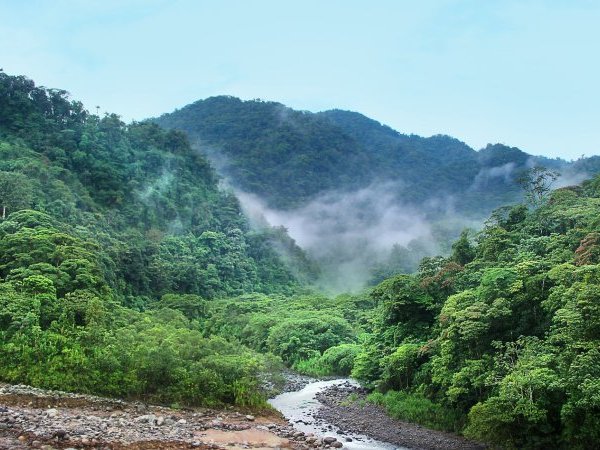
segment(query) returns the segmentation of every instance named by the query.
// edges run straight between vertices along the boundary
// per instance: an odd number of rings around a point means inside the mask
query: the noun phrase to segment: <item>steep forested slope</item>
[[[80,103],[69,100],[66,91],[37,87],[30,79],[0,74],[0,379],[49,387],[123,395],[148,395],[162,400],[208,403],[220,401],[246,401],[244,395],[256,395],[254,379],[266,360],[243,348],[205,334],[198,325],[209,299],[252,292],[293,293],[300,283],[274,249],[284,250],[299,274],[309,274],[312,267],[299,248],[280,229],[251,232],[235,196],[218,188],[218,178],[204,156],[193,150],[182,132],[166,131],[151,123],[124,124],[114,113],[100,118],[85,111]]]
[[[2,201],[6,214],[31,207],[75,228],[79,225],[92,228],[96,238],[108,241],[102,249],[114,252],[113,258],[122,268],[122,273],[110,274],[115,281],[114,287],[120,295],[151,296],[180,291],[208,296],[285,289],[294,285],[294,277],[282,268],[277,256],[268,246],[269,239],[280,233],[276,229],[271,237],[251,233],[235,196],[217,188],[217,176],[204,157],[189,147],[186,137],[179,132],[166,132],[151,123],[123,124],[115,114],[101,118],[88,114],[79,103],[67,101],[65,91],[39,89],[28,79],[3,75],[0,94],[2,151],[1,171]]]
[[[385,404],[392,415],[432,426],[463,431],[466,435],[507,448],[594,448],[600,440],[600,323],[600,176],[580,186],[558,189],[537,208],[527,208],[524,204],[498,210],[473,242],[465,233],[454,245],[450,258],[425,258],[417,275],[396,275],[373,289],[371,296],[378,304],[371,331],[355,361],[353,375],[388,393],[372,395],[373,400]]]
[[[287,208],[300,205],[321,192],[342,186],[357,187],[368,181],[368,160],[354,140],[312,114],[292,110],[280,104],[269,102],[245,102],[233,97],[214,97],[188,106],[170,115],[161,116],[157,121],[162,126],[186,131],[189,135],[225,173],[230,174],[234,182],[243,189],[268,199],[274,207]]]

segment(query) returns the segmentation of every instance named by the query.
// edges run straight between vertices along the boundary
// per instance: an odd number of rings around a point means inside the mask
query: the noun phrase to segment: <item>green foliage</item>
[[[7,381],[26,383],[47,388],[96,393],[113,396],[140,398],[162,403],[178,403],[182,405],[218,405],[226,402],[249,406],[263,406],[264,400],[258,388],[258,377],[269,365],[264,357],[217,337],[205,339],[179,311],[160,309],[159,314],[136,313],[82,291],[69,294],[59,305],[60,316],[45,330],[43,324],[47,320],[40,295],[21,294],[8,283],[3,283],[0,298],[3,313],[0,317],[0,358],[3,363],[0,369],[0,378]],[[33,290],[47,290],[48,279],[27,280]]]
[[[433,402],[422,395],[417,393],[411,394],[392,390],[383,394],[379,392],[372,393],[368,398],[369,401],[379,405],[384,406],[389,415],[397,419],[420,424],[429,428],[447,431],[460,431],[463,419],[459,413],[450,409],[441,406]]]
[[[14,77],[0,73],[0,380],[75,391],[136,398],[181,405],[234,403],[255,408],[265,403],[258,383],[264,371],[277,369],[281,364],[274,356],[263,356],[239,344],[234,335],[218,337],[208,330],[209,303],[213,298],[252,293],[294,293],[313,268],[304,254],[281,229],[252,232],[233,193],[219,189],[217,177],[207,160],[192,149],[183,133],[164,130],[152,123],[124,124],[117,115],[91,116],[80,103],[71,101],[65,91],[38,87],[25,77]],[[280,257],[280,242],[299,264],[289,268]]]
[[[299,361],[321,353],[330,348],[350,339],[352,335],[352,330],[348,323],[342,318],[323,315],[315,317],[293,318],[283,320],[272,328],[266,342],[267,348],[274,354],[279,356],[286,362],[292,364]]]
[[[387,394],[374,394],[373,399],[385,405],[395,416],[427,425],[462,431],[467,436],[506,448],[532,449],[539,448],[594,448],[600,435],[599,397],[600,297],[600,268],[597,255],[600,208],[597,177],[582,186],[560,189],[538,202],[534,211],[523,205],[497,210],[473,243],[465,233],[454,245],[451,258],[424,258],[418,274],[398,276],[384,281],[371,292],[379,305],[354,364],[353,375]]]
[[[470,231],[466,230],[461,233],[460,237],[452,246],[452,254],[450,258],[457,263],[461,265],[464,265],[470,262],[476,257],[475,250],[469,239],[469,232]]]
[[[322,360],[326,366],[330,368],[330,374],[346,376],[350,375],[352,369],[354,364],[354,361],[359,350],[359,346],[355,344],[340,344],[340,345],[328,348],[322,355]]]
[[[208,306],[208,315],[205,322],[206,332],[238,340],[243,344],[257,351],[268,352],[278,356],[289,366],[300,372],[316,376],[335,375],[349,375],[360,347],[355,343],[359,334],[368,326],[368,318],[372,311],[373,305],[371,299],[362,295],[342,295],[335,298],[328,298],[318,294],[307,293],[292,297],[268,296],[257,294],[247,295],[235,298],[210,302]]]
[[[396,389],[394,390],[408,389],[412,385],[415,374],[418,368],[421,364],[421,345],[417,344],[407,344],[399,345],[395,352],[383,358],[381,364],[383,369],[381,377],[382,387],[385,389]]]
[[[313,114],[295,111],[276,103],[257,101],[244,102],[232,97],[214,97],[203,101],[199,101],[169,115],[164,115],[155,121],[163,126],[187,131],[193,140],[201,140],[214,148],[219,147],[226,157],[224,170],[232,175],[243,190],[268,198],[273,206],[282,207],[298,206],[319,192],[345,185],[357,186],[366,179],[361,169],[366,167],[367,161],[356,142]],[[217,156],[208,150],[209,156]],[[302,179],[297,178],[302,172]]]
[[[21,270],[34,264],[30,269],[54,277],[60,297],[73,286],[64,286],[65,271],[82,270],[72,262],[61,262],[62,268],[48,260],[51,247],[60,245],[67,251],[74,246],[85,248],[87,254],[73,255],[76,261],[89,260],[91,241],[98,247],[92,252],[105,280],[118,297],[159,297],[167,293],[196,294],[207,299],[256,291],[290,293],[298,287],[297,278],[278,256],[274,235],[285,241],[284,231],[251,232],[234,195],[219,189],[217,177],[207,160],[191,148],[185,136],[181,132],[165,131],[152,123],[133,123],[127,126],[113,113],[101,118],[87,113],[78,102],[70,101],[66,92],[38,87],[24,77],[12,77],[0,72],[0,156],[0,219],[29,208],[55,219],[34,226],[35,216],[17,219],[29,221],[22,230],[11,230],[4,238],[8,246],[17,249],[35,243],[46,255],[32,255],[32,262],[11,254],[12,268],[1,262],[4,271]],[[300,249],[288,237],[287,248],[300,263],[292,268],[301,279],[313,267]],[[3,273],[11,279],[21,275]],[[87,244],[76,244],[77,238]],[[55,229],[43,230],[51,224]],[[75,241],[62,243],[63,239]]]
[[[550,170],[541,166],[536,166],[526,171],[519,180],[519,182],[525,190],[525,199],[534,207],[538,207],[546,200],[551,190],[552,183],[557,180],[560,175],[558,172]]]
[[[484,218],[496,207],[520,201],[523,195],[516,181],[529,173],[527,185],[539,191],[556,169],[568,175],[578,173],[597,173],[600,169],[597,158],[584,158],[574,163],[529,155],[518,149],[499,144],[489,145],[478,152],[452,137],[440,135],[424,138],[414,135],[405,135],[355,112],[333,110],[314,114],[303,111],[295,111],[278,103],[257,100],[245,101],[227,95],[199,101],[153,120],[166,128],[184,131],[214,163],[242,189],[266,199],[271,207],[286,209],[302,206],[322,193],[334,190],[346,192],[365,187],[377,182],[390,181],[389,190],[402,202],[422,207],[427,200],[434,200],[428,209],[430,219],[442,218],[447,210],[439,199],[453,196],[453,206],[459,214]],[[412,272],[418,260],[409,263],[405,260],[396,262],[399,269],[387,276],[404,271]],[[549,168],[540,182],[539,174],[529,169],[531,163]],[[376,281],[381,281],[385,267],[377,267]],[[403,252],[423,257],[417,249],[406,248]]]
[[[207,316],[207,302],[199,296],[190,294],[184,294],[180,295],[174,294],[166,294],[162,296],[160,300],[153,305],[156,309],[164,308],[168,308],[180,311],[182,313],[190,320],[199,319]]]
[[[330,376],[334,375],[341,376],[349,376],[354,365],[355,359],[361,347],[356,344],[341,344],[329,348],[319,356],[314,356],[308,359],[299,361],[294,364],[294,369],[301,373],[314,376]]]
[[[63,91],[40,88],[24,77],[11,77],[0,71],[0,209],[0,380],[74,391],[146,399],[167,404],[265,406],[259,383],[266,373],[281,368],[282,361],[298,370],[316,375],[349,374],[382,391],[371,396],[395,417],[461,433],[508,448],[594,448],[600,438],[600,176],[579,186],[547,192],[548,173],[536,173],[529,186],[537,208],[520,205],[498,209],[474,239],[465,231],[452,247],[450,257],[425,257],[414,275],[397,275],[381,281],[371,292],[329,298],[300,288],[301,282],[313,279],[319,271],[281,228],[252,232],[234,195],[218,189],[218,179],[205,158],[192,149],[184,135],[149,123],[123,124],[117,115],[92,116]],[[288,208],[334,186],[356,187],[371,179],[370,169],[397,177],[408,166],[422,184],[408,200],[419,201],[434,188],[432,177],[463,192],[459,202],[467,211],[474,199],[491,207],[518,196],[511,180],[491,176],[493,167],[527,167],[529,156],[515,149],[492,145],[476,154],[459,142],[442,136],[427,139],[405,136],[351,113],[331,112],[317,116],[288,110],[276,104],[219,98],[192,106],[205,120],[198,130],[232,159],[231,171],[247,170],[238,182],[250,191],[267,194],[274,205]],[[414,171],[426,150],[447,156],[444,165]],[[397,262],[423,252],[416,248],[396,248]],[[380,147],[378,163],[370,165],[363,149]],[[171,126],[199,126],[184,119]],[[547,161],[553,170],[562,163]]]
[[[289,238],[279,239],[277,229],[266,232],[261,238],[275,244],[295,275],[303,280],[313,281],[319,277],[320,285],[336,291],[344,289],[345,281],[338,273],[348,271],[348,261],[358,261],[366,283],[372,287],[397,274],[415,272],[421,259],[435,252],[452,255],[451,260],[463,266],[475,257],[466,239],[459,240],[453,250],[449,244],[458,237],[465,226],[483,221],[497,206],[517,203],[534,191],[533,201],[546,196],[549,178],[559,169],[566,177],[600,172],[600,158],[594,157],[572,162],[529,155],[518,149],[496,143],[478,151],[449,136],[438,135],[427,138],[400,133],[358,113],[338,110],[313,113],[293,110],[277,103],[258,100],[244,101],[227,95],[198,101],[152,120],[166,128],[185,132],[198,150],[207,156],[219,171],[244,192],[256,195],[271,208],[290,211],[294,215],[312,214],[313,206],[326,204],[334,198],[361,198],[366,193],[385,192],[385,200],[410,207],[427,221],[429,232],[402,245],[396,243],[385,249],[375,249],[363,243],[364,236],[359,236],[350,244],[338,245],[328,251],[314,253],[321,270],[294,249],[288,249]],[[364,205],[356,219],[366,227],[381,220],[381,209]],[[548,167],[548,171],[535,173],[530,168],[532,164]],[[517,181],[524,176],[526,190],[521,190]],[[338,216],[340,230],[349,226]],[[518,213],[508,220],[520,220]]]

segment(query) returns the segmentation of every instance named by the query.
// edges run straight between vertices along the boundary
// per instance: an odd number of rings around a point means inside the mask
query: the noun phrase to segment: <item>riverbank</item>
[[[299,450],[308,448],[304,435],[293,428],[276,412],[253,416],[233,409],[219,410],[200,408],[182,410],[105,398],[38,389],[26,386],[0,385],[0,449],[91,449],[130,450],[214,449],[240,450],[244,449],[265,450],[278,448]]]
[[[253,449],[257,450],[280,449],[302,450],[332,448],[363,449],[386,449],[404,448],[430,450],[482,450],[484,446],[451,434],[428,430],[417,425],[393,420],[379,407],[363,401],[366,395],[360,387],[347,380],[316,381],[307,377],[293,376],[286,388],[288,401],[275,405],[290,419],[285,419],[275,410],[257,416],[232,408],[220,410],[204,408],[175,409],[100,397],[45,390],[19,385],[0,385],[0,449],[103,449],[118,450],[225,449],[230,450]]]
[[[316,420],[325,423],[329,423],[337,428],[337,433],[341,435],[364,434],[377,440],[412,449],[425,450],[482,450],[487,448],[485,445],[470,441],[460,436],[424,428],[418,425],[393,419],[386,413],[382,407],[366,402],[366,391],[348,381],[325,388],[317,394],[316,398],[322,405],[314,416]]]

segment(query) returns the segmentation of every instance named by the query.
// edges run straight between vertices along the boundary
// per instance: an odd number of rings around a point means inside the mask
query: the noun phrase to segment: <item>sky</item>
[[[10,75],[26,75],[40,85],[67,90],[91,111],[118,113],[126,121],[150,118],[213,95],[232,95],[242,98],[278,101],[293,108],[314,111],[336,108],[358,111],[403,133],[424,135],[449,134],[478,149],[495,142],[518,147],[532,154],[570,159],[600,154],[600,1],[590,0],[236,0],[0,0],[0,68]]]

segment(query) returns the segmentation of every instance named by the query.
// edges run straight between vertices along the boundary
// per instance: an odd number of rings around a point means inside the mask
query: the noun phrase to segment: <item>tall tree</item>
[[[531,206],[536,208],[543,204],[547,198],[551,190],[552,184],[557,180],[561,173],[548,169],[542,166],[536,166],[526,171],[518,180],[519,183],[524,190],[526,199]]]

